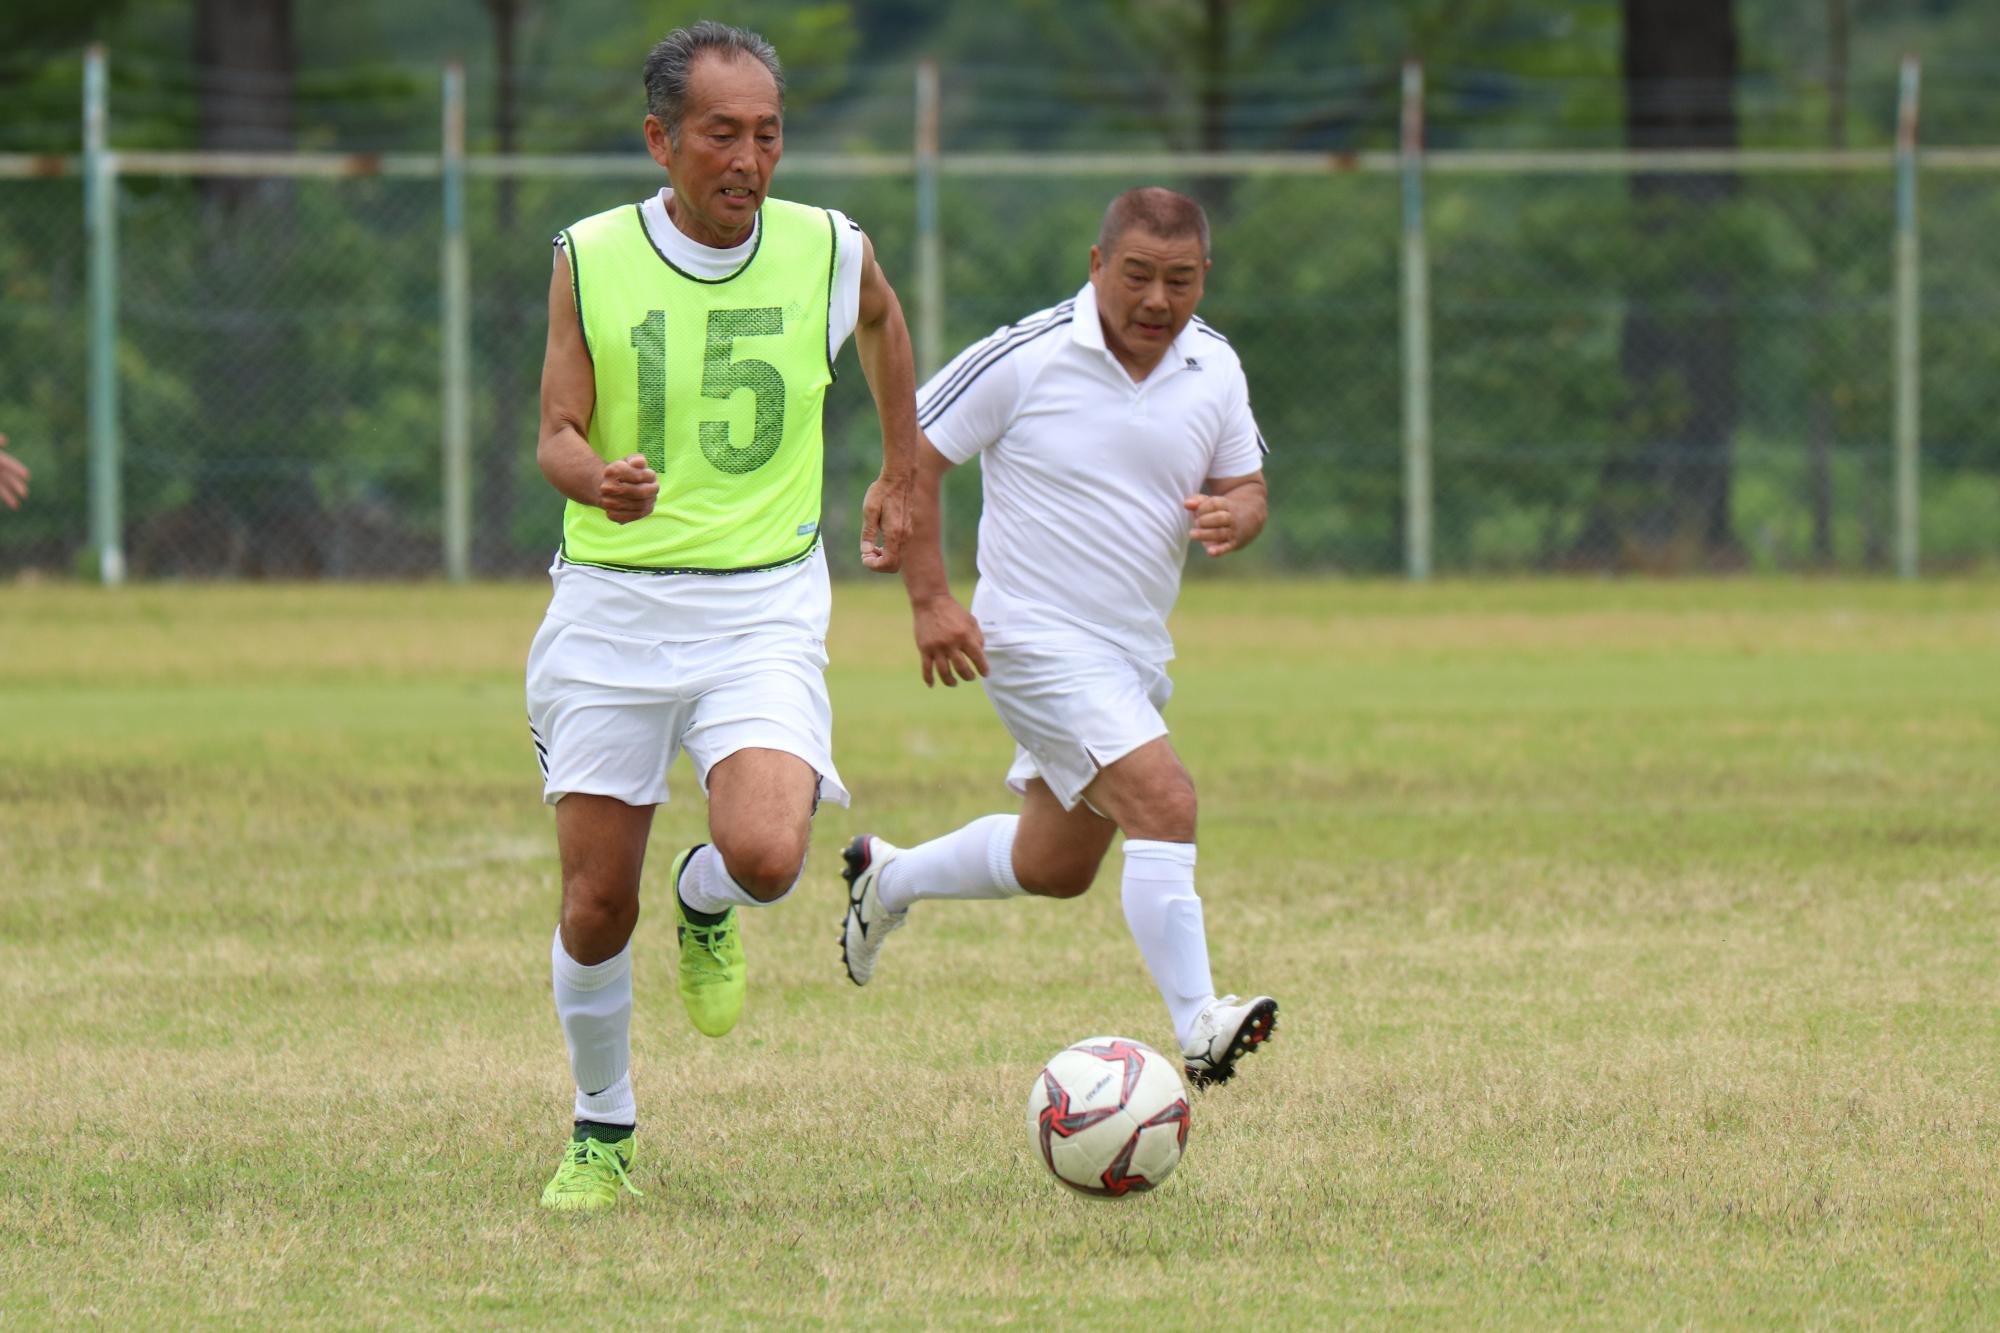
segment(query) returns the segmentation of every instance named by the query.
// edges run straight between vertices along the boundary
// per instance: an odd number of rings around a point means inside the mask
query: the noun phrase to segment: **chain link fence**
[[[49,570],[68,572],[84,543],[89,490],[86,426],[85,292],[82,237],[83,195],[76,179],[0,180],[0,433],[9,437],[9,449],[32,469],[32,493],[20,512],[0,511],[0,571]]]
[[[422,574],[437,570],[439,549],[437,203],[435,183],[403,179],[169,178],[137,181],[121,192],[119,345],[125,492],[124,550],[135,577],[362,577]]]
[[[1426,177],[1435,572],[1885,570],[1893,567],[1893,181],[1887,166],[1753,167],[1661,177],[1548,162],[1528,169],[1443,171]],[[135,577],[390,577],[437,574],[443,562],[441,191],[436,173],[221,175],[126,164],[119,174],[117,340],[125,554]],[[1403,202],[1395,170],[1329,160],[1309,173],[1214,160],[1180,175],[1012,155],[1003,171],[956,165],[938,180],[941,290],[918,288],[918,178],[907,157],[843,164],[802,154],[779,171],[778,194],[843,209],[867,229],[908,310],[940,302],[945,354],[1078,288],[1104,202],[1133,183],[1173,184],[1205,200],[1214,221],[1215,267],[1202,311],[1242,356],[1271,455],[1272,527],[1241,563],[1264,569],[1398,574],[1405,564]],[[648,193],[660,178],[643,159],[596,176],[487,165],[466,188],[472,331],[471,570],[485,577],[544,568],[559,536],[560,503],[533,463],[551,233],[576,218]],[[74,173],[0,179],[0,427],[35,474],[29,503],[0,517],[0,575],[91,573],[83,192]],[[1928,571],[2000,564],[2000,283],[2000,167],[1923,174],[1921,550]],[[860,495],[880,460],[873,406],[850,345],[828,398],[825,532],[838,569],[850,570]],[[948,526],[956,569],[969,570],[977,471],[953,480]]]
[[[1892,193],[1888,175],[1752,172],[1653,178],[1535,171],[1445,178],[1430,191],[1438,564],[1443,569],[1859,570],[1886,567],[1890,518]],[[1967,563],[1993,552],[1926,541],[1934,564]]]
[[[2000,232],[2000,181],[1982,172],[1925,177],[1920,227],[1923,252],[1921,358],[1924,412],[1921,541],[1927,563],[1994,564],[2000,550],[2000,374]]]

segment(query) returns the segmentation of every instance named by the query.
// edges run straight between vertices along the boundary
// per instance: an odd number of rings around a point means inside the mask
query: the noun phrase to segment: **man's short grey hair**
[[[1156,186],[1131,189],[1114,198],[1103,217],[1098,240],[1099,251],[1106,260],[1114,253],[1117,243],[1128,230],[1136,229],[1163,239],[1177,239],[1189,236],[1198,237],[1204,259],[1210,256],[1210,231],[1205,212],[1197,201],[1175,191]]]
[[[671,142],[678,146],[692,71],[701,56],[711,54],[728,59],[751,58],[765,66],[776,84],[781,113],[786,83],[780,62],[774,47],[759,34],[708,19],[670,32],[649,52],[643,71],[648,113],[660,120]]]

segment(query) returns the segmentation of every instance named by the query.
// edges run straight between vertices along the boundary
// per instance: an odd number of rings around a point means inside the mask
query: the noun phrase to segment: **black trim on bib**
[[[594,367],[594,354],[590,347],[587,329],[585,324],[580,289],[580,268],[577,255],[577,248],[570,230],[566,228],[559,233],[555,243],[564,254],[570,273],[573,303],[576,312],[580,337],[585,347],[587,357]]]
[[[678,575],[725,576],[763,572],[783,568],[800,563],[809,558],[820,545],[820,536],[816,531],[813,539],[804,550],[796,554],[767,564],[723,569],[691,567],[659,567],[632,565],[605,561],[584,560],[572,557],[567,553],[566,538],[559,548],[559,558],[566,564],[618,572],[644,574],[657,576]]]
[[[733,280],[748,269],[757,257],[765,231],[763,224],[763,206],[759,207],[751,254],[735,269],[721,278],[709,279],[700,277],[679,268],[665,253],[651,235],[650,229],[646,227],[641,203],[633,205],[635,219],[648,243],[662,262],[678,275],[696,283],[709,286],[721,285]]]
[[[830,249],[827,291],[826,324],[823,340],[827,349],[827,364],[830,382],[837,381],[834,353],[830,336],[832,311],[839,245],[836,226],[832,212],[828,209],[825,213],[829,228]]]

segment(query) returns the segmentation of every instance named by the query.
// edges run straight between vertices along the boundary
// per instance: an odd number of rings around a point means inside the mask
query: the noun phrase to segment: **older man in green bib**
[[[842,214],[766,196],[782,147],[783,76],[774,50],[757,35],[708,21],[671,33],[646,60],[646,142],[671,183],[652,197],[580,220],[556,238],[537,460],[567,504],[551,604],[530,652],[526,685],[532,737],[556,820],[562,872],[562,912],[551,950],[554,995],[575,1078],[574,1133],[541,1202],[559,1210],[608,1208],[629,1190],[637,1111],[629,1075],[632,936],[651,821],[673,756],[685,749],[708,798],[710,842],[679,852],[670,870],[679,940],[679,990],[695,1028],[717,1038],[735,1026],[744,1004],[746,969],[737,911],[779,900],[800,877],[817,802],[849,799],[832,762],[824,645],[831,598],[819,530],[823,466],[822,403],[838,350],[851,333],[881,418],[885,464],[865,498],[860,553],[868,569],[894,571],[907,530],[915,432],[914,381],[907,325],[866,237]]]

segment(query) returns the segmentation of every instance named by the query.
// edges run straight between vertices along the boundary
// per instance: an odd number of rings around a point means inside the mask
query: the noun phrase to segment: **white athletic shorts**
[[[1074,809],[1099,770],[1169,731],[1162,714],[1174,685],[1160,666],[1129,657],[1098,640],[1079,634],[985,644],[990,674],[982,682],[988,697],[1018,747],[1006,778],[1009,788],[1024,795],[1029,778],[1041,777],[1065,809]]]
[[[687,751],[705,795],[710,768],[739,749],[765,748],[797,755],[819,774],[819,797],[846,807],[850,800],[831,760],[831,709],[823,674],[827,661],[822,641],[794,629],[770,629],[691,642],[658,642],[551,618],[544,620],[529,653],[526,694],[532,738],[544,780],[544,801],[552,805],[571,792],[608,796],[635,806],[660,804],[668,799],[666,772],[680,750]]]

